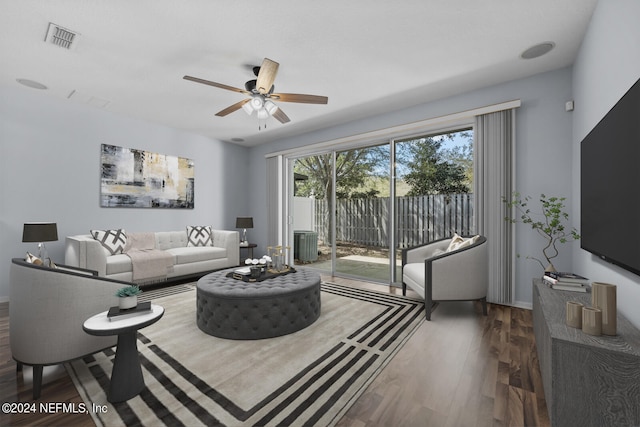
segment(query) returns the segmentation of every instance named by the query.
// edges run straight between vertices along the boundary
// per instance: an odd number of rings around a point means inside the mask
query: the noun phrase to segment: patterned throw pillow
[[[458,249],[461,244],[466,240],[460,236],[456,233],[454,233],[454,235],[451,240],[445,252],[450,252]]]
[[[35,265],[43,265],[43,261],[38,257],[28,252],[27,252],[25,260],[26,262],[31,263]]]
[[[202,246],[213,246],[211,231],[211,226],[187,226],[187,233],[188,241],[187,246],[191,247]]]
[[[477,242],[480,237],[479,235],[474,236],[470,238],[463,238],[456,233],[455,233],[446,251],[449,252],[457,250],[465,247],[470,246]]]
[[[127,238],[126,233],[124,229],[116,229],[112,230],[91,230],[90,232],[93,238],[101,243],[102,246],[109,251],[111,255],[123,253],[125,247],[127,242]]]

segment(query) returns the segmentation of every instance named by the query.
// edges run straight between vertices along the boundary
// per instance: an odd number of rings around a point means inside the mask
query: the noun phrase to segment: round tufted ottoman
[[[306,269],[299,269],[294,273],[276,277],[259,282],[246,282],[226,277],[227,274],[236,269],[227,269],[203,276],[197,283],[197,325],[203,332],[217,337],[240,340],[247,340],[269,338],[289,334],[307,327],[319,318],[321,306],[320,295],[320,275]]]

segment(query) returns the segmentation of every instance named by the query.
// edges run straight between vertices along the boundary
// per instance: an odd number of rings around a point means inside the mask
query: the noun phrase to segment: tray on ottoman
[[[226,277],[244,281],[245,282],[258,282],[289,274],[297,272],[293,267],[288,267],[287,271],[278,272],[274,272],[267,270],[262,272],[258,278],[253,278],[248,274],[243,274],[239,273],[235,270],[227,274]]]

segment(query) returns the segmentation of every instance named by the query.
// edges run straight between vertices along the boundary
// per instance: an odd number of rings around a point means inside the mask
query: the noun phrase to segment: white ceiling
[[[16,78],[32,79],[49,87],[41,93],[222,140],[243,139],[242,145],[252,146],[332,125],[571,65],[574,61],[597,0],[271,0],[83,0],[0,0],[0,85],[18,85]],[[240,110],[222,118],[213,114],[242,99],[244,95],[183,80],[185,74],[241,88],[254,76],[249,66],[260,64],[264,56],[281,63],[275,82],[276,91],[329,96],[329,105],[279,103],[292,122],[282,125],[274,119],[267,120],[267,129],[259,131],[257,119]],[[75,47],[70,51],[43,41],[50,21],[80,34]],[[550,40],[557,45],[548,55],[525,61],[518,56],[528,47]]]

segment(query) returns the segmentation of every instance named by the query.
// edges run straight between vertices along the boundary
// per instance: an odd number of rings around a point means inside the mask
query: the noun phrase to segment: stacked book
[[[587,292],[587,286],[589,283],[589,279],[573,273],[563,272],[545,272],[542,280],[553,289],[578,292]]]

